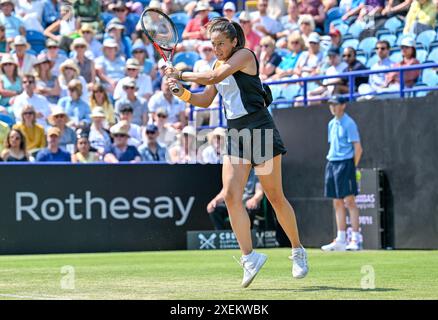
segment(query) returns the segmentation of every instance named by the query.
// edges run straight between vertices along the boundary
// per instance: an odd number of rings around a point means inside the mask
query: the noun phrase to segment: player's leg
[[[225,201],[228,209],[231,225],[241,249],[242,255],[240,263],[244,270],[242,283],[242,287],[248,287],[251,283],[266,261],[267,258],[264,254],[256,253],[253,249],[251,234],[251,225],[249,216],[242,201],[244,189],[251,169],[251,164],[247,163],[243,164],[230,156],[225,156],[223,163],[223,184]]]
[[[281,165],[282,155],[280,154],[260,165],[255,167],[255,173],[262,172],[264,174],[258,174],[258,177],[263,188],[265,194],[272,206],[276,214],[278,221],[288,237],[292,246],[293,272],[293,276],[297,278],[304,278],[308,272],[307,259],[307,255],[300,242],[298,229],[296,221],[295,213],[291,205],[284,195],[282,183],[282,176]],[[271,168],[270,173],[264,170],[263,166],[267,166]]]
[[[350,195],[352,196],[348,196],[344,199],[345,201],[345,205],[348,209],[350,217],[350,220],[352,228],[352,238],[350,242],[345,249],[355,251],[360,249],[360,234],[359,230],[360,226],[359,221],[359,210],[356,204],[355,197],[354,195]]]

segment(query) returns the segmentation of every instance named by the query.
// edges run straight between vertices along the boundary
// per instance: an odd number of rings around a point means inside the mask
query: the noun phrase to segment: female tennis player
[[[207,86],[202,93],[191,94],[187,89],[181,89],[174,94],[182,100],[196,106],[208,108],[219,91],[222,96],[228,125],[228,155],[224,157],[222,178],[224,196],[232,227],[238,241],[242,254],[240,263],[244,270],[242,287],[248,287],[267,260],[267,255],[253,251],[249,217],[241,200],[251,167],[254,167],[268,199],[275,210],[278,220],[291,242],[293,263],[292,274],[294,278],[304,278],[308,272],[307,255],[300,242],[294,210],[283,194],[281,164],[282,156],[286,151],[272,118],[265,105],[262,83],[259,77],[259,64],[254,53],[245,48],[245,36],[239,24],[223,18],[216,18],[210,23],[208,30],[217,60],[212,70],[198,73],[188,72],[181,73],[171,66],[164,71],[168,77],[168,82],[171,87],[176,86],[182,88],[180,81],[188,81]],[[260,158],[260,151],[270,158]],[[249,134],[251,141],[246,140]]]

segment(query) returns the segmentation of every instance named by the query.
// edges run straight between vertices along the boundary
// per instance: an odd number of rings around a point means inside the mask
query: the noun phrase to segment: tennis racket
[[[164,13],[158,9],[148,8],[143,11],[140,18],[140,22],[142,29],[157,51],[164,60],[167,66],[172,67],[172,60],[178,41],[178,34],[175,26],[171,19]],[[177,85],[171,87],[172,93],[177,93],[181,88]]]

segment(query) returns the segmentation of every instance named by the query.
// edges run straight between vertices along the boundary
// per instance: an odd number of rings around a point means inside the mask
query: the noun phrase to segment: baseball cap
[[[251,18],[248,12],[244,11],[242,11],[239,16],[239,20],[242,21],[251,21]]]
[[[401,40],[401,46],[414,47],[416,46],[416,43],[414,39],[410,37],[406,37]]]
[[[327,50],[327,54],[328,56],[333,55],[340,55],[340,49],[336,47],[330,47],[328,51]]]
[[[53,135],[55,135],[59,137],[61,134],[60,129],[56,127],[52,127],[47,130],[47,136],[49,137]]]
[[[228,10],[236,11],[236,7],[234,3],[232,2],[226,2],[223,7],[223,11]]]
[[[314,32],[313,32],[309,35],[308,40],[308,42],[311,43],[320,43],[320,37],[318,33]]]
[[[157,126],[153,124],[150,124],[146,126],[146,132],[156,132],[158,131],[158,127]]]
[[[328,101],[329,104],[344,104],[348,102],[348,98],[347,97],[339,96],[332,96]]]
[[[131,78],[124,78],[122,81],[122,87],[135,88],[137,88],[137,85],[135,79]]]
[[[126,103],[125,103],[121,105],[119,109],[120,112],[123,113],[121,112],[126,112],[128,111],[133,112],[133,108],[130,104]]]
[[[157,115],[163,115],[168,116],[168,113],[166,109],[161,107],[157,109],[156,112]]]

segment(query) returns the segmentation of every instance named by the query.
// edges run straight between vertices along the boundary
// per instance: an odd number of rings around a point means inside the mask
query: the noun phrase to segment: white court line
[[[26,296],[22,295],[6,294],[0,294],[0,297],[13,298],[23,299],[42,300],[71,300],[70,298],[66,298],[47,296]]]

